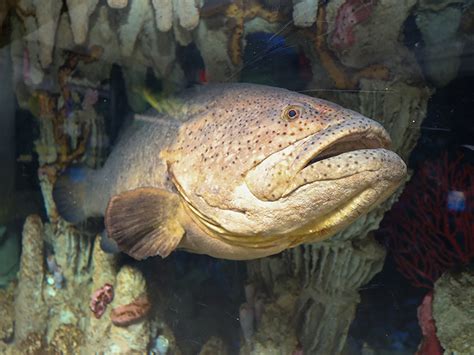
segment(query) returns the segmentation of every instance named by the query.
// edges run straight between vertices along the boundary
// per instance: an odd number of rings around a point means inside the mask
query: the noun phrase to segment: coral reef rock
[[[0,350],[2,349],[1,346],[2,342],[7,342],[13,338],[14,328],[14,288],[15,284],[11,284],[8,288],[4,289],[0,289]]]
[[[472,286],[474,283],[474,269],[470,268],[469,270],[463,271],[453,271],[447,272],[435,283],[433,307],[433,316],[436,322],[436,333],[446,354],[458,354],[466,355],[474,353],[474,290]]]
[[[106,352],[113,353],[119,351],[123,353],[137,352],[138,353],[146,353],[148,344],[150,340],[150,325],[148,320],[144,318],[135,323],[125,327],[113,325],[110,330],[110,334],[107,340],[108,344]],[[140,271],[130,266],[123,266],[117,275],[114,300],[112,303],[113,309],[120,306],[132,304],[135,300],[146,295],[146,283]]]
[[[100,247],[100,236],[94,240],[81,234],[69,224],[59,221],[54,224],[48,223],[43,224],[39,216],[33,215],[26,219],[23,230],[22,249],[20,269],[14,297],[13,287],[0,291],[0,352],[7,354],[42,354],[141,353],[146,353],[152,338],[148,316],[150,304],[140,301],[147,291],[146,282],[140,271],[127,265],[119,267],[117,256],[104,253]],[[131,315],[140,317],[132,324],[119,327],[115,326],[111,317],[111,307],[107,308],[101,318],[97,319],[89,307],[91,294],[105,284],[113,285],[116,292],[111,306],[116,307],[135,303],[145,309]],[[56,282],[52,273],[61,272],[61,283]],[[167,328],[162,320],[160,328]]]
[[[403,27],[404,22],[417,2],[416,0],[406,0],[395,3],[390,0],[371,1],[353,0],[337,0],[328,2],[326,19],[328,26],[328,32],[335,34],[329,37],[329,47],[335,51],[343,64],[349,67],[362,68],[375,63],[383,63],[391,67],[397,66],[396,61],[404,61],[405,73],[407,62],[406,57],[411,57],[411,62],[415,65],[414,57],[408,53],[408,51],[399,40]],[[343,16],[345,12],[348,16]],[[339,37],[334,36],[339,33]]]
[[[318,7],[318,0],[303,0],[301,1],[294,1],[293,14],[293,18],[295,26],[304,27],[308,27],[314,24],[316,18]]]
[[[23,248],[22,250],[17,293],[15,300],[15,339],[22,341],[27,338],[29,334],[34,332],[40,334],[45,332],[47,325],[44,320],[48,318],[48,311],[42,296],[44,285],[44,257],[43,253],[44,247],[44,234],[43,225],[39,216],[35,215],[28,217],[24,225],[22,241]]]
[[[271,353],[283,348],[287,350],[282,353],[292,353],[301,342],[305,353],[340,353],[344,347],[349,327],[355,315],[355,310],[359,301],[358,288],[368,282],[382,268],[385,252],[372,237],[355,241],[326,242],[315,244],[309,244],[284,252],[281,258],[275,257],[249,262],[249,278],[257,283],[259,281],[263,289],[271,290],[270,298],[265,302],[262,320],[254,337],[252,347],[261,349],[261,353]]]
[[[457,7],[447,7],[435,13],[431,10],[419,12],[416,18],[417,25],[422,35],[424,43],[423,52],[423,59],[425,70],[429,79],[437,86],[441,87],[446,85],[456,77],[460,66],[461,61],[460,57],[463,51],[464,43],[458,32],[462,16],[462,10]]]

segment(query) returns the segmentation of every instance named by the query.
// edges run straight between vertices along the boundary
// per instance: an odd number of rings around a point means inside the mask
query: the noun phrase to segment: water
[[[4,0],[0,5],[0,317],[0,354],[114,354],[399,354],[452,352],[474,354],[472,318],[472,263],[474,255],[473,204],[473,60],[474,6],[472,1],[306,0],[298,1],[148,0],[56,1]],[[286,102],[291,93],[262,100],[268,89],[245,97],[244,90],[217,89],[212,95],[197,96],[188,90],[204,92],[218,83],[243,83],[266,85],[328,100],[379,122],[391,136],[391,149],[407,163],[410,182],[385,184],[385,195],[368,211],[360,201],[358,218],[343,228],[321,228],[340,209],[342,222],[350,216],[343,206],[345,192],[355,187],[376,189],[388,178],[348,180],[346,174],[364,161],[346,159],[348,152],[380,148],[380,139],[365,134],[339,141],[317,156],[308,156],[300,170],[313,164],[312,176],[326,181],[317,194],[292,172],[311,144],[290,162],[279,151],[292,152],[294,142],[304,136],[322,146],[316,127],[329,134],[334,119],[322,105],[308,115],[308,100]],[[179,126],[184,133],[179,156],[163,152],[179,138]],[[270,154],[288,165],[261,165]],[[326,240],[310,243],[317,229]],[[335,176],[345,183],[331,185]],[[463,285],[463,292],[447,292]],[[132,248],[145,240],[143,249]],[[287,180],[276,180],[279,171]],[[271,121],[278,129],[267,129]]]

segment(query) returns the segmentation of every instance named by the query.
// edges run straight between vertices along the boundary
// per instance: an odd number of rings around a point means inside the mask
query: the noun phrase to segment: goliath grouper
[[[382,126],[358,113],[329,102],[282,89],[250,84],[223,84],[192,89],[181,97],[182,107],[171,117],[157,117],[137,128],[128,128],[101,170],[65,174],[58,182],[54,194],[60,212],[68,221],[77,222],[90,216],[104,216],[107,233],[117,244],[119,249],[137,259],[158,255],[164,258],[177,248],[227,259],[242,260],[268,256],[303,243],[327,239],[376,206],[394,192],[406,176],[406,166],[398,155],[389,150],[390,138]]]

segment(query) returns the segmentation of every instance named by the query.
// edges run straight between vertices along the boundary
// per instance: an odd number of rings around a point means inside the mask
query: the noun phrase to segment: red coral
[[[346,49],[352,46],[355,42],[355,37],[353,31],[354,27],[367,20],[370,16],[375,6],[376,0],[347,0],[338,10],[336,17],[335,29],[331,37],[331,46],[337,50]]]
[[[139,322],[145,318],[151,308],[151,304],[146,296],[141,296],[136,299],[131,303],[124,305],[119,306],[112,309],[111,316],[112,323],[117,326],[125,327]]]
[[[463,161],[463,155],[458,155],[455,160],[450,160],[447,154],[433,161],[427,161],[407,185],[399,201],[392,209],[384,221],[381,231],[385,234],[387,244],[399,271],[416,287],[432,289],[435,281],[447,270],[457,266],[469,264],[474,257],[474,188],[474,166]],[[453,196],[457,203],[453,204]]]
[[[90,305],[90,309],[94,314],[97,319],[101,318],[106,311],[107,305],[111,303],[114,297],[114,293],[113,286],[107,283],[99,289],[95,291],[91,298]]]
[[[435,321],[432,316],[432,309],[433,293],[431,290],[424,298],[421,305],[418,308],[417,313],[420,327],[422,331],[423,338],[416,355],[441,355],[443,352],[441,345],[438,338],[437,339]]]

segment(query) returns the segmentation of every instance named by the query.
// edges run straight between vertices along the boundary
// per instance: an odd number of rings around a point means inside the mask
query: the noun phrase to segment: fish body
[[[274,254],[302,243],[319,241],[329,238],[391,195],[406,177],[406,166],[399,156],[389,150],[390,138],[382,126],[358,113],[329,102],[283,89],[251,84],[221,84],[192,89],[179,98],[181,105],[173,114],[150,119],[125,133],[102,169],[85,173],[73,187],[70,176],[60,179],[55,191],[59,209],[67,219],[75,221],[94,215],[104,215],[108,234],[123,251],[138,259],[158,254],[164,257],[177,248],[227,259],[251,259]]]

